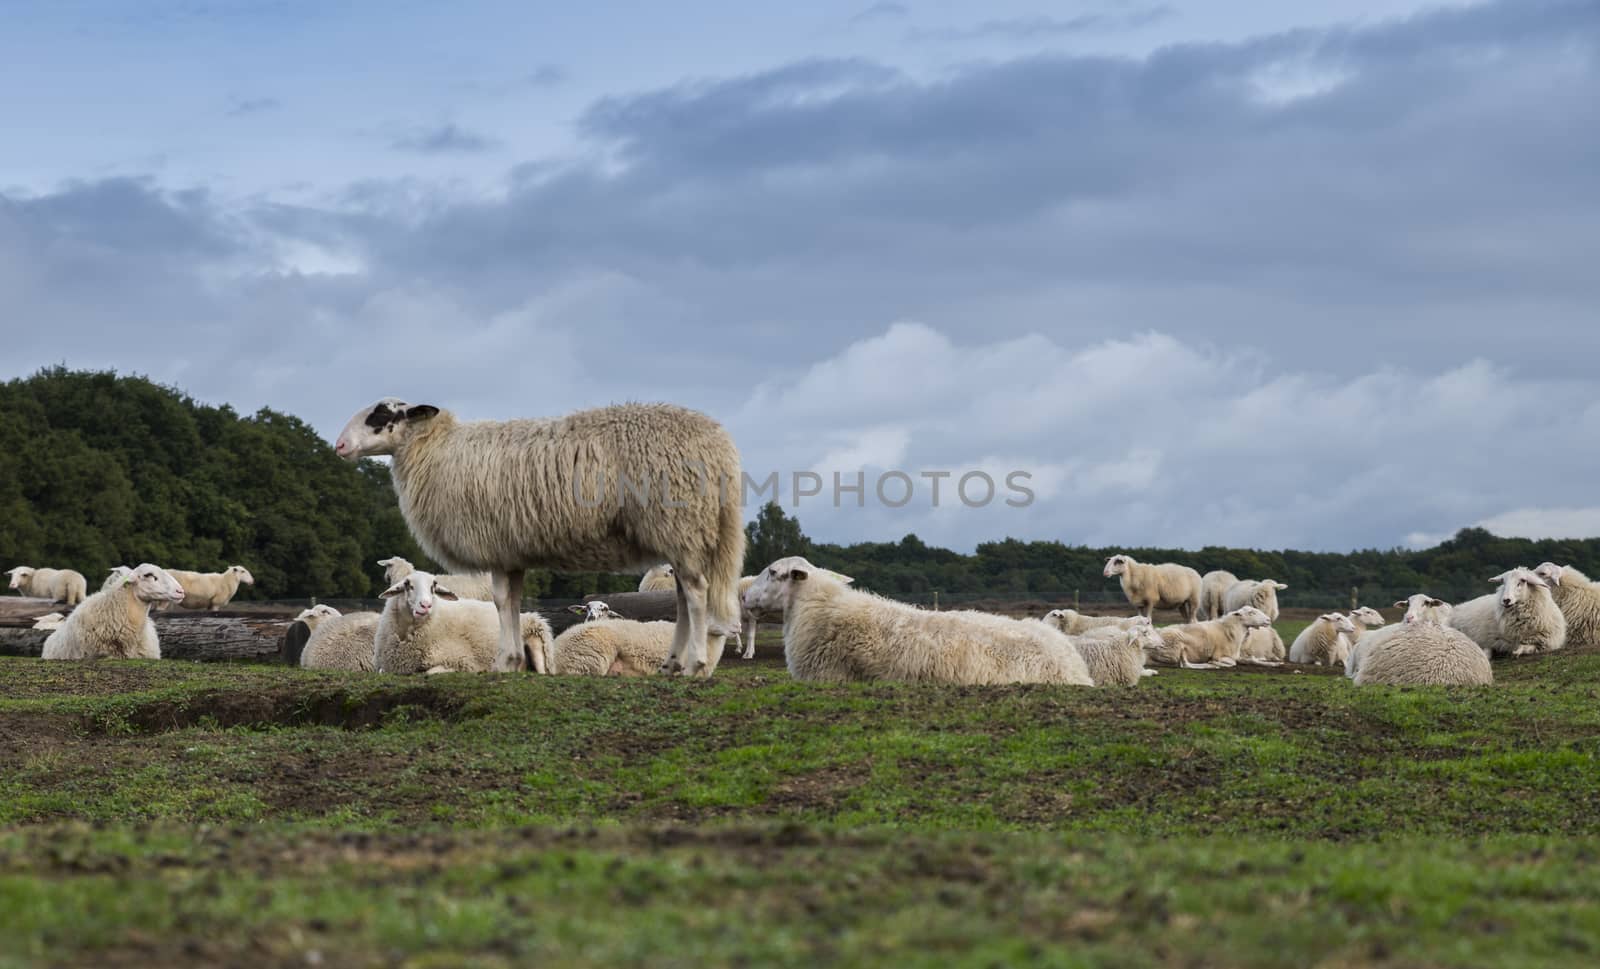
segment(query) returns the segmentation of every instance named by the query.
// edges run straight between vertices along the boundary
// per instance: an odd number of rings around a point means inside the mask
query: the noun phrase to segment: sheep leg
[[[518,672],[526,669],[527,653],[521,638],[520,608],[524,581],[524,570],[491,572],[491,587],[499,619],[500,630],[493,670],[497,672]],[[545,673],[542,651],[534,651],[534,663],[537,673]]]
[[[682,669],[682,658],[688,638],[687,616],[689,615],[686,592],[680,577],[674,576],[674,583],[677,611],[672,644],[667,658],[658,669],[659,673],[671,675]]]
[[[680,571],[677,576],[682,595],[686,596],[688,625],[683,653],[680,657],[681,672],[686,676],[710,676],[710,671],[708,638],[711,634],[707,603],[708,584],[704,578],[697,576],[686,576]],[[683,623],[684,614],[678,616],[679,625]]]
[[[742,658],[748,660],[754,658],[757,626],[757,620],[752,613],[743,623],[742,640],[743,649]]]

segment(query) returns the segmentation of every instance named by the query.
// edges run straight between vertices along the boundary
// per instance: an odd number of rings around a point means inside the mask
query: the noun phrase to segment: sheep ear
[[[406,579],[394,584],[380,594],[380,598],[388,599],[404,593],[406,586]]]
[[[1276,589],[1281,591],[1290,587],[1287,584],[1279,582],[1274,584]]]
[[[423,404],[409,407],[405,412],[405,417],[410,420],[414,420],[430,418],[438,414],[440,410],[437,406]]]
[[[384,558],[386,559],[377,560],[376,564],[380,566],[386,567],[398,561],[398,557]]]
[[[585,606],[577,604],[572,604],[567,607],[569,612],[577,614],[586,614],[587,610]]]
[[[791,579],[795,581],[803,581],[808,578],[808,573],[806,570],[798,568],[793,568],[789,574]]]
[[[459,601],[459,596],[454,592],[443,586],[435,585],[434,590],[435,596],[448,601]]]
[[[1409,608],[1409,600],[1398,600],[1393,605],[1394,608]]]
[[[1428,598],[1425,602],[1426,605],[1430,607],[1439,607],[1445,605],[1445,601],[1435,598]]]

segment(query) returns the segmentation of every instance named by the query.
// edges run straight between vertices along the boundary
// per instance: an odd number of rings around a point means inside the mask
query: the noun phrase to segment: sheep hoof
[[[507,673],[524,671],[526,667],[526,658],[520,651],[512,654],[497,654],[493,666],[493,671]]]
[[[670,657],[661,664],[657,671],[660,675],[671,675],[677,672],[680,668],[677,657]]]

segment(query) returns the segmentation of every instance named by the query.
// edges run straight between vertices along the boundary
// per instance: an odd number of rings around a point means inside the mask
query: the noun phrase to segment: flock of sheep
[[[795,556],[778,560],[756,576],[739,576],[744,551],[738,454],[724,428],[702,414],[667,405],[625,404],[544,420],[462,422],[440,408],[387,398],[357,412],[337,438],[335,452],[348,459],[387,454],[401,511],[423,550],[459,574],[432,575],[399,558],[383,559],[387,581],[382,612],[344,615],[320,605],[298,616],[311,630],[296,658],[301,666],[401,673],[525,670],[572,675],[712,674],[732,636],[753,656],[755,623],[781,617],[787,666],[796,679],[1134,685],[1160,665],[1197,669],[1253,664],[1341,664],[1355,683],[1489,684],[1491,655],[1521,655],[1600,641],[1600,589],[1575,570],[1550,563],[1497,576],[1498,592],[1453,607],[1423,594],[1402,602],[1406,619],[1391,627],[1371,608],[1320,616],[1287,649],[1273,628],[1282,583],[1113,556],[1105,566],[1138,614],[1106,619],[1058,609],[1039,619],[1018,619],[972,611],[928,611],[851,588],[850,579]],[[85,598],[83,576],[66,571],[14,568],[11,587],[78,605],[45,643],[45,658],[159,657],[159,643],[147,610],[169,604],[215,609],[251,578],[241,566],[208,576],[143,566],[114,570],[101,591]],[[530,568],[612,572],[663,559],[639,587],[676,593],[677,621],[648,623],[621,619],[602,601],[574,607],[586,620],[556,637],[543,617],[519,612],[524,572]],[[1184,622],[1157,629],[1150,620],[1155,609],[1177,609]]]

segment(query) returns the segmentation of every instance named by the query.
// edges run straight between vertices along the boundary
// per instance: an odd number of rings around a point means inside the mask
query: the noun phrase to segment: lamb
[[[1102,687],[1114,685],[1129,686],[1137,685],[1148,672],[1143,668],[1147,651],[1160,647],[1160,633],[1144,617],[1137,617],[1128,627],[1102,626],[1069,638],[1084,661],[1095,686]]]
[[[674,622],[639,622],[623,619],[605,619],[585,622],[569,628],[546,645],[546,668],[556,675],[641,676],[654,672],[669,654],[674,633]]]
[[[1295,639],[1289,651],[1289,661],[1296,664],[1322,665],[1347,664],[1351,652],[1356,626],[1344,613],[1332,612],[1320,616],[1303,630]]]
[[[1230,612],[1246,606],[1252,606],[1264,612],[1272,622],[1276,622],[1279,616],[1279,605],[1277,599],[1277,591],[1289,588],[1286,584],[1270,579],[1263,580],[1243,580],[1236,582],[1225,591],[1223,612]]]
[[[472,574],[434,574],[438,581],[462,598],[484,601],[493,601],[492,583],[489,574],[480,572]],[[377,565],[385,567],[385,580],[388,585],[392,585],[415,570],[413,564],[402,557],[396,556],[377,561]]]
[[[1596,586],[1585,574],[1570,566],[1561,566],[1545,561],[1533,571],[1549,583],[1551,594],[1567,623],[1567,646],[1577,647],[1600,645],[1600,586]]]
[[[716,421],[696,412],[665,404],[625,404],[584,411],[556,419],[464,422],[437,407],[387,398],[357,412],[337,438],[335,452],[346,459],[392,454],[391,476],[403,516],[424,550],[434,559],[457,570],[490,570],[500,629],[493,667],[497,671],[523,670],[531,658],[520,637],[519,609],[525,569],[538,567],[580,571],[623,571],[663,559],[674,567],[677,614],[673,647],[660,672],[709,677],[725,640],[738,627],[737,583],[744,554],[740,457],[731,437]],[[531,651],[533,667],[542,673],[544,650]]]
[[[1266,666],[1281,666],[1286,658],[1286,648],[1280,634],[1272,627],[1250,629],[1240,651],[1238,662]]]
[[[1186,623],[1193,621],[1200,607],[1201,595],[1201,577],[1197,571],[1188,567],[1170,563],[1153,565],[1140,564],[1129,555],[1119,554],[1109,558],[1103,572],[1105,577],[1121,576],[1121,586],[1128,601],[1147,618],[1152,618],[1154,609],[1176,608]]]
[[[312,629],[299,657],[298,666],[311,669],[337,669],[369,672],[376,670],[375,645],[380,614],[372,612],[361,612],[344,615],[327,605],[319,605],[301,613],[297,618]]]
[[[748,660],[754,657],[756,638],[758,623],[764,621],[781,621],[783,615],[775,613],[755,611],[744,605],[743,594],[756,582],[757,576],[743,576],[739,582],[740,608],[741,626],[736,638],[742,647],[741,658]],[[853,584],[854,578],[828,569],[819,569],[818,571],[846,585]]]
[[[1150,624],[1148,618],[1143,616],[1123,617],[1101,617],[1084,615],[1073,609],[1058,609],[1049,611],[1041,620],[1053,628],[1070,636],[1082,634],[1094,630],[1111,628],[1121,630],[1130,629],[1138,623]]]
[[[1232,573],[1224,570],[1215,570],[1205,574],[1201,581],[1201,604],[1195,619],[1200,620],[1219,618],[1225,611],[1224,603],[1227,590],[1240,580]]]
[[[1224,668],[1236,665],[1249,630],[1269,626],[1270,622],[1264,613],[1254,607],[1246,606],[1213,620],[1166,627],[1160,630],[1160,644],[1147,652],[1147,660],[1152,663],[1192,669]]]
[[[163,569],[145,562],[125,576],[123,584],[115,589],[99,591],[88,597],[72,612],[63,625],[51,633],[43,645],[42,658],[73,660],[105,658],[160,659],[159,642],[147,617],[151,602],[182,601],[186,593],[176,580]]]
[[[1499,585],[1499,592],[1457,604],[1450,613],[1449,625],[1465,633],[1489,654],[1518,656],[1561,649],[1567,638],[1566,619],[1552,596],[1550,582],[1526,568],[1515,568],[1489,580]]]
[[[1067,637],[1037,620],[1018,620],[972,611],[932,612],[855,590],[831,577],[800,556],[781,558],[761,573],[742,597],[745,606],[758,611],[782,610],[786,662],[791,675],[798,680],[829,682],[876,680],[940,682],[961,684],[1056,683],[1089,686],[1094,685],[1082,657]]]
[[[253,585],[255,580],[248,570],[240,565],[233,565],[221,573],[202,573],[180,570],[171,570],[171,575],[185,588],[186,598],[178,605],[187,609],[203,609],[216,610],[230,601],[236,593],[240,584]]]
[[[647,571],[641,579],[637,591],[641,592],[662,591],[674,591],[677,585],[671,564],[661,564],[653,567]]]
[[[396,674],[488,671],[495,660],[497,647],[497,608],[492,604],[474,600],[462,601],[433,575],[417,569],[381,594],[388,602],[378,620],[375,632],[374,659],[377,671]],[[542,616],[531,614],[519,614],[519,640],[522,649],[539,653],[541,666],[552,631]]]
[[[1463,633],[1445,624],[1451,611],[1450,605],[1423,595],[1411,597],[1404,622],[1394,626],[1374,631],[1363,638],[1347,665],[1347,675],[1355,685],[1491,685],[1493,678],[1488,656],[1475,642]]]
[[[17,590],[24,596],[43,598],[55,601],[63,601],[69,608],[86,600],[87,582],[82,573],[69,569],[37,568],[18,566],[9,570],[10,582],[8,588]]]

